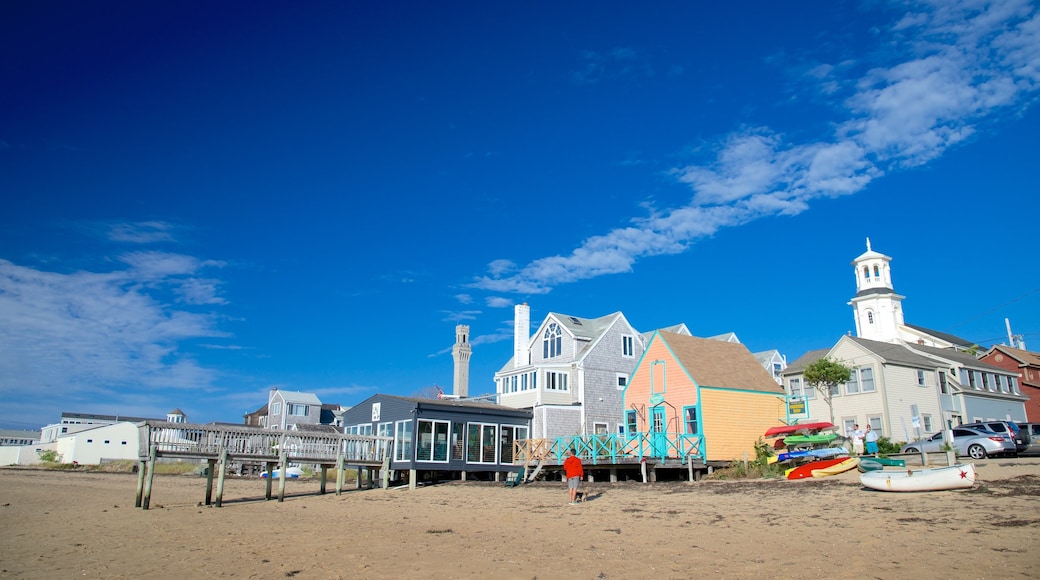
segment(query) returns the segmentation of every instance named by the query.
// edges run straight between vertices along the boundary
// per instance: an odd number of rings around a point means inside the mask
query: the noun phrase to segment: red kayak
[[[813,477],[812,472],[814,470],[827,468],[843,462],[849,459],[848,457],[841,457],[836,459],[830,459],[814,461],[798,466],[787,471],[786,475],[788,479],[793,480]]]
[[[799,433],[804,434],[813,434],[819,431],[834,428],[833,424],[829,422],[817,422],[813,423],[797,424],[774,427],[766,430],[765,437],[776,437],[790,435]]]

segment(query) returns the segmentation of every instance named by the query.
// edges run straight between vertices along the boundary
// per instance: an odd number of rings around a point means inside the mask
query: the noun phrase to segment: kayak
[[[884,470],[872,471],[861,474],[860,479],[865,487],[881,491],[905,492],[950,490],[972,487],[976,477],[974,464],[957,464],[947,467],[913,470]]]
[[[812,477],[813,470],[828,468],[843,462],[848,458],[838,458],[836,459],[829,459],[814,461],[789,469],[785,473],[786,479],[794,480],[808,478]]]
[[[817,458],[828,458],[843,455],[848,455],[848,450],[843,447],[830,447],[828,448],[814,449],[794,450],[782,452],[775,456],[770,456],[767,462],[771,464],[773,463],[787,461],[792,459],[812,457]]]
[[[858,468],[860,472],[876,471],[884,469],[886,467],[905,467],[905,460],[899,459],[894,459],[871,457],[862,457],[859,463]]]
[[[813,444],[821,444],[830,443],[839,437],[836,433],[828,433],[824,434],[798,435],[789,436],[783,439],[785,445],[790,446],[794,445]]]
[[[860,462],[860,458],[856,457],[850,457],[835,465],[825,468],[812,470],[811,473],[812,477],[819,478],[831,476],[846,472],[857,467]]]
[[[797,424],[774,427],[767,430],[764,436],[769,438],[800,433],[807,434],[811,434],[823,430],[834,428],[833,424],[829,422],[815,422],[813,423]]]

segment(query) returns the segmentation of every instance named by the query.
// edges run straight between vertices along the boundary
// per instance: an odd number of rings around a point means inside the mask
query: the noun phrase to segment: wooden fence
[[[693,462],[704,462],[703,447],[703,436],[683,433],[632,433],[576,436],[551,439],[535,439],[517,440],[514,444],[514,463],[527,465],[536,462],[544,464],[559,464],[563,462],[566,451],[573,450],[578,457],[592,465],[630,463],[651,460],[662,462],[675,461],[684,463]]]
[[[287,468],[290,463],[319,464],[321,469],[320,493],[325,493],[327,471],[331,466],[338,469],[336,493],[341,494],[346,467],[381,469],[384,480],[388,477],[393,439],[388,437],[353,435],[325,432],[270,430],[257,427],[212,424],[206,425],[147,421],[139,424],[139,473],[136,506],[148,510],[156,461],[161,458],[195,459],[208,461],[206,506],[212,502],[214,472],[218,474],[216,506],[221,507],[223,486],[228,464],[234,462],[266,465],[267,481],[265,499],[271,499],[272,473],[279,468],[279,501],[283,501]]]

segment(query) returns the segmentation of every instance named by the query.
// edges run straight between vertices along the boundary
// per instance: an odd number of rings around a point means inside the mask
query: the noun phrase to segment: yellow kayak
[[[842,462],[826,468],[812,470],[812,477],[817,478],[830,476],[839,474],[856,468],[861,460],[857,457],[851,457]]]

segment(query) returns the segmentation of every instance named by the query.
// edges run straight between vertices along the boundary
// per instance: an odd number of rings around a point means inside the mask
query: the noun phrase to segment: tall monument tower
[[[866,241],[867,251],[855,259],[852,263],[856,277],[857,293],[848,304],[853,306],[857,337],[884,342],[898,342],[900,338],[899,327],[904,324],[904,319],[901,301],[905,297],[895,293],[892,283],[890,263],[892,258],[872,250],[869,237]]]
[[[454,365],[453,394],[461,398],[468,397],[469,365],[471,353],[471,346],[468,339],[469,331],[469,325],[456,325],[456,341],[452,349]]]

